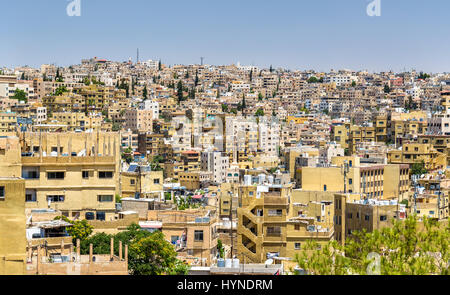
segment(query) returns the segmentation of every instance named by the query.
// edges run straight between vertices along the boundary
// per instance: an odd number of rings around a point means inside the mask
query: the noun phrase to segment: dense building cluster
[[[191,266],[191,271],[223,272],[224,259],[233,265],[225,267],[230,273],[236,263],[251,266],[255,273],[263,273],[267,260],[281,266],[270,271],[287,273],[304,244],[312,240],[322,245],[334,240],[344,244],[354,231],[383,229],[392,225],[392,220],[400,220],[412,215],[444,222],[449,218],[448,194],[450,183],[446,169],[450,153],[450,74],[402,73],[341,70],[327,73],[246,66],[179,65],[167,66],[160,61],[116,62],[95,57],[67,67],[43,65],[39,68],[24,67],[0,70],[0,273],[67,274],[67,269],[53,262],[59,259],[62,264],[77,261],[82,274],[110,273],[127,274],[127,245],[120,244],[120,255],[90,255],[80,255],[79,248],[66,233],[72,221],[86,220],[94,229],[94,233],[119,233],[135,222],[145,231],[161,231],[176,251],[178,258]],[[54,220],[59,215],[67,218]]]

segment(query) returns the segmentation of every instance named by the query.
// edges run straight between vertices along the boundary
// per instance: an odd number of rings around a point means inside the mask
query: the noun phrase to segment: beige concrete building
[[[119,183],[120,166],[119,141],[118,133],[68,133],[63,135],[58,133],[24,133],[22,137],[22,149],[24,153],[22,160],[22,175],[26,183],[26,208],[50,208],[63,211],[63,215],[73,218],[104,220],[114,220],[115,206],[115,195],[120,192]]]
[[[0,275],[21,275],[25,273],[26,259],[26,223],[24,198],[25,190],[25,183],[23,179],[10,177],[0,177],[0,265]]]

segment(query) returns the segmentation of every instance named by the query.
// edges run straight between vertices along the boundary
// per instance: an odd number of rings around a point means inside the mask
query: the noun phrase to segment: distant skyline
[[[412,70],[431,72],[450,72],[450,19],[448,15],[450,0],[381,0],[381,16],[369,17],[366,12],[366,7],[372,0],[319,0],[314,1],[294,0],[267,1],[261,0],[228,1],[204,0],[187,1],[109,0],[81,0],[81,16],[68,17],[66,10],[69,0],[15,0],[2,2],[2,16],[0,20],[0,35],[2,39],[0,47],[0,67],[5,66],[11,68],[27,65],[34,67],[54,63],[61,66],[80,63],[81,59],[95,56],[115,61],[136,60],[136,48],[140,48],[140,60],[161,59],[164,64],[199,64],[203,55],[205,64],[220,65],[234,64],[281,67],[293,70],[309,70],[324,71],[344,69],[365,70],[371,72]]]

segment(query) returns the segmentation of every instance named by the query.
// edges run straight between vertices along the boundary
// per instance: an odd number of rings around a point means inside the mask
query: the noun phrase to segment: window
[[[386,221],[387,220],[387,216],[385,215],[381,215],[380,217],[380,221]]]
[[[203,241],[203,231],[201,230],[195,230],[194,233],[194,241]]]
[[[301,243],[295,243],[294,246],[295,250],[300,250],[301,248]]]
[[[348,213],[347,216],[348,219],[352,219],[352,213]]]
[[[134,185],[135,184],[135,180],[134,179],[130,179],[130,185]]]
[[[99,195],[98,198],[98,202],[112,202],[113,200],[113,196],[111,195]]]
[[[280,209],[276,209],[274,210],[269,210],[268,212],[268,216],[282,216],[282,210]]]
[[[99,178],[113,178],[113,172],[111,171],[101,171],[97,172],[99,173]]]
[[[158,178],[159,179],[154,179],[154,184],[160,184],[160,179]]]
[[[63,195],[48,195],[47,197],[47,201],[49,201],[53,203],[57,203],[64,202],[65,198],[65,196]]]
[[[26,200],[24,201],[29,202],[35,202],[37,201],[36,196],[35,194],[30,193],[26,193],[26,198],[25,198]]]
[[[22,177],[26,179],[39,179],[39,168],[23,168],[22,173]]]
[[[0,200],[4,200],[5,198],[5,188],[4,186],[0,186]]]
[[[296,224],[295,226],[294,224],[294,228],[296,231],[300,230],[300,225]]]
[[[47,172],[47,178],[50,179],[64,179],[65,175],[65,173],[63,172]]]
[[[89,171],[82,171],[82,178],[84,179],[88,179],[89,177]]]
[[[92,212],[86,212],[85,215],[86,220],[94,220],[95,218],[95,214]]]
[[[105,214],[106,216],[105,212],[97,212],[96,215],[96,219],[98,220],[105,221],[106,218],[104,217],[106,217]]]
[[[324,185],[324,192],[328,191],[327,190],[327,185]]]
[[[365,215],[365,221],[369,221],[370,219],[370,215]]]
[[[349,184],[352,185],[353,181],[352,182],[352,178],[349,179]]]

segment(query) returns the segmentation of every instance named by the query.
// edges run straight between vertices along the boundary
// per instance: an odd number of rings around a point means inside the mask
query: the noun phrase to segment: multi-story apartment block
[[[118,185],[120,172],[119,133],[96,133],[68,133],[64,135],[57,133],[24,133],[22,137],[22,176],[25,180],[26,192],[25,196],[26,208],[50,208],[60,210],[65,215],[71,218],[106,220],[114,219],[115,209],[115,195],[121,192]]]
[[[361,199],[359,194],[336,194],[334,202],[334,213],[335,211],[334,224],[335,240],[345,245],[346,240],[351,237],[353,232],[365,230],[370,232],[384,228],[391,227],[393,220],[404,219],[406,216],[406,209],[404,204],[399,204],[397,200],[385,201],[380,201],[368,199]]]
[[[395,164],[407,164],[411,165],[415,163],[419,163],[423,161],[425,165],[425,169],[430,170],[444,169],[447,165],[447,154],[441,153],[434,149],[430,143],[426,144],[416,143],[408,143],[403,145],[401,150],[392,150],[388,152],[388,162]]]
[[[206,151],[201,153],[201,170],[206,171],[212,172],[213,176],[213,181],[217,183],[221,183],[225,182],[226,172],[229,167],[229,157],[224,154],[225,153],[219,152],[210,152]]]
[[[366,196],[371,199],[401,199],[408,198],[409,184],[409,165],[389,165],[367,164],[361,164],[359,157],[337,157],[333,159],[332,167],[303,167],[301,173],[301,186],[303,190],[312,191],[321,191],[357,193]],[[346,171],[345,164],[349,169]]]

